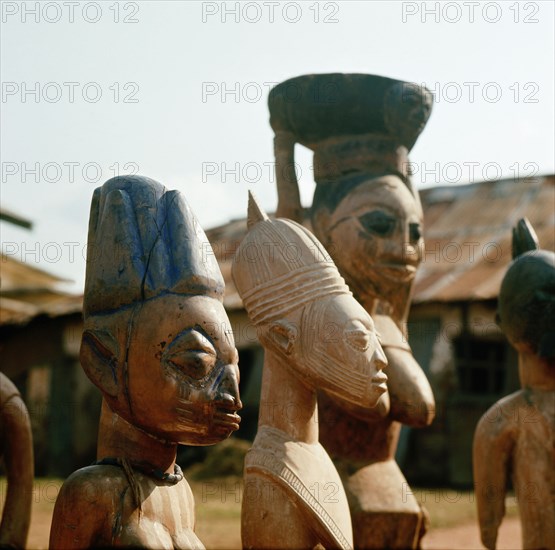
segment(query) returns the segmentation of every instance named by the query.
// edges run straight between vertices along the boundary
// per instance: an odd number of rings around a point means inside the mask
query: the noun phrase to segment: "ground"
[[[474,496],[472,492],[455,491],[451,489],[413,489],[416,498],[426,506],[430,513],[432,526],[424,541],[424,548],[428,550],[444,549],[462,550],[483,548],[480,542],[476,518]],[[208,549],[240,549],[240,512],[242,493],[242,484],[240,478],[233,477],[222,479],[191,482],[197,504],[197,534]],[[36,479],[34,489],[32,523],[28,541],[28,549],[48,549],[49,532],[54,503],[61,484],[61,480]],[[507,503],[508,516],[504,521],[501,527],[498,543],[498,550],[517,549],[521,547],[521,537],[516,505],[514,498],[508,498]],[[2,507],[6,490],[5,479],[0,478],[0,508]]]

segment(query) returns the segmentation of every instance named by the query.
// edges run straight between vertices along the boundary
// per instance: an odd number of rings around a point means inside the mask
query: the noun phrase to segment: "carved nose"
[[[381,346],[380,346],[376,348],[376,349],[373,356],[373,359],[377,369],[382,370],[386,368],[388,363],[387,359],[383,350]]]
[[[234,410],[239,410],[243,407],[240,398],[238,381],[238,377],[236,373],[237,368],[236,365],[226,365],[224,368],[224,372],[221,383],[218,389],[217,399],[227,408]]]

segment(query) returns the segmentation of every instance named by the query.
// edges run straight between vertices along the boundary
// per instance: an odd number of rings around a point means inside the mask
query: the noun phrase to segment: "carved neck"
[[[165,443],[140,430],[112,411],[103,398],[99,427],[97,454],[97,460],[109,457],[124,458],[130,461],[132,465],[136,465],[142,468],[159,470],[165,473],[174,473],[174,468],[177,450],[177,444]]]
[[[519,352],[519,375],[521,386],[525,388],[548,391],[555,391],[555,365],[551,364],[545,359],[543,359],[532,353]]]
[[[286,365],[284,360],[266,348],[260,401],[259,426],[265,425],[274,427],[286,433],[295,439],[312,445],[318,442],[318,415],[316,403],[316,391],[302,383],[295,375],[293,368]]]

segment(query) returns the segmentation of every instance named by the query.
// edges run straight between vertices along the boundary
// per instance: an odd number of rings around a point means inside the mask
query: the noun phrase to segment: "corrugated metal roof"
[[[459,186],[443,186],[426,189],[420,192],[424,211],[425,252],[423,261],[417,273],[413,303],[487,300],[496,298],[507,266],[511,259],[511,242],[512,228],[518,219],[526,215],[535,228],[542,248],[555,251],[555,175],[528,179],[491,181]],[[231,265],[234,253],[246,232],[246,220],[242,219],[207,231],[207,235],[212,244],[226,282],[224,305],[230,310],[242,309],[242,303],[231,278]],[[310,229],[310,224],[307,219],[304,225]]]
[[[442,302],[495,299],[508,264],[511,260],[511,248],[512,228],[519,219],[526,216],[535,228],[542,248],[555,251],[555,176],[526,179],[486,182],[458,187],[444,187],[432,188],[421,191],[425,222],[425,250],[424,259],[417,273],[413,303],[437,301]]]
[[[53,317],[80,312],[82,308],[82,297],[68,294],[57,289],[57,285],[67,280],[21,262],[14,258],[2,254],[0,260],[0,324],[21,324],[29,322],[32,318],[42,314]]]
[[[83,295],[60,295],[47,302],[39,303],[35,303],[19,299],[20,300],[0,296],[0,325],[26,324],[34,318],[40,315],[44,315],[50,317],[56,317],[82,312]]]
[[[42,288],[53,288],[59,283],[68,281],[68,280],[31,266],[7,255],[1,254],[0,261],[0,292],[3,293],[18,290],[34,290]]]

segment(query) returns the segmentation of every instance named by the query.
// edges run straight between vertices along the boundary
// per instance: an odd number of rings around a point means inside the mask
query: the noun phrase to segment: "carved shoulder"
[[[88,548],[94,546],[110,546],[112,528],[117,516],[118,509],[122,506],[128,484],[123,472],[120,468],[112,466],[89,466],[74,472],[64,483],[61,489],[56,502],[52,524],[50,539],[50,548]]]
[[[475,433],[475,441],[490,445],[494,444],[508,449],[513,445],[518,427],[519,410],[525,407],[526,403],[522,391],[518,391],[501,399],[492,405],[481,418],[477,425]]]

